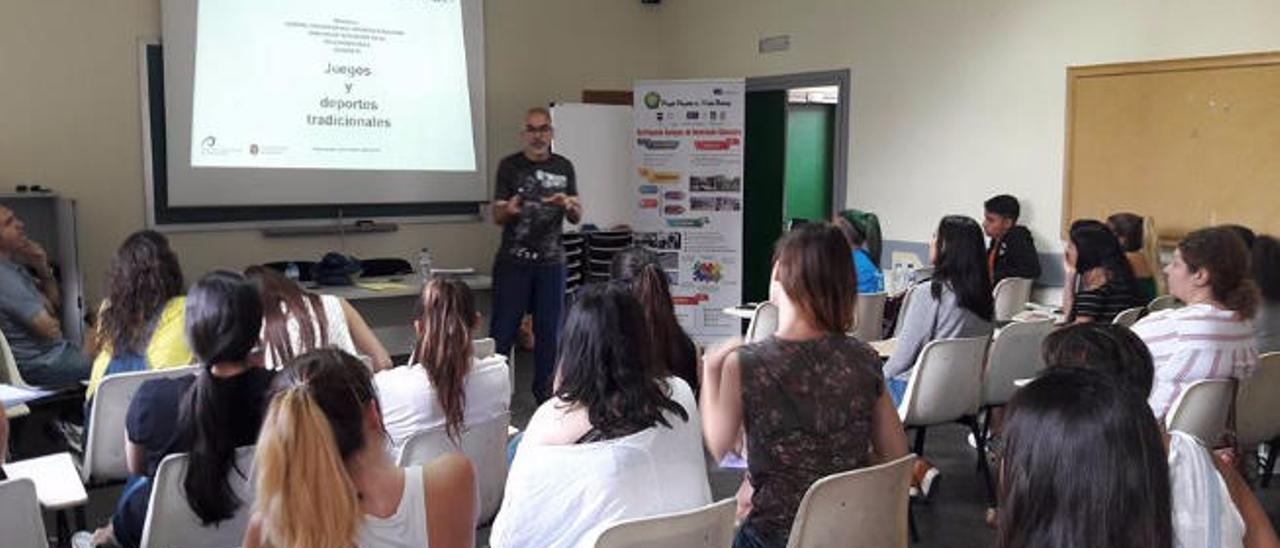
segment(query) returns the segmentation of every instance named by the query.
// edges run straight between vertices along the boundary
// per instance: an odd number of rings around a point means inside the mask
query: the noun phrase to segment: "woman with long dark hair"
[[[184,311],[185,304],[183,275],[177,258],[163,235],[150,229],[133,233],[125,239],[112,259],[106,281],[107,295],[99,311],[96,335],[92,339],[97,350],[86,395],[87,399],[92,397],[103,377],[110,374],[184,366],[192,363],[192,355],[184,336]]]
[[[1241,238],[1227,227],[1211,227],[1193,231],[1183,238],[1175,249],[1173,260],[1165,269],[1170,294],[1186,303],[1184,307],[1159,311],[1143,318],[1132,329],[1147,345],[1155,360],[1155,385],[1148,401],[1157,417],[1162,419],[1176,398],[1195,380],[1219,378],[1249,378],[1257,362],[1257,343],[1252,322],[1258,303],[1258,291],[1250,272],[1249,253]]]
[[[1121,212],[1109,216],[1106,221],[1107,226],[1115,235],[1123,251],[1133,273],[1137,287],[1137,293],[1141,302],[1148,303],[1157,296],[1158,287],[1152,263],[1155,259],[1149,261],[1148,256],[1158,257],[1154,247],[1154,238],[1150,239],[1153,244],[1149,249],[1147,243],[1148,239],[1144,225],[1146,219],[1133,213]]]
[[[320,295],[305,291],[295,282],[274,269],[262,266],[250,266],[244,273],[259,288],[263,306],[262,348],[264,364],[268,369],[277,370],[294,357],[310,350],[330,346],[363,357],[375,372],[392,366],[389,355],[362,317],[345,299],[331,295]]]
[[[616,254],[611,265],[611,279],[625,285],[639,301],[644,309],[645,323],[649,329],[654,353],[653,363],[656,373],[663,376],[672,374],[686,381],[696,394],[699,384],[697,366],[697,351],[696,346],[677,321],[667,276],[656,253],[639,247],[634,247]]]
[[[336,349],[320,349],[298,356],[280,374],[255,452],[256,497],[252,518],[243,543],[246,548],[398,548],[402,547],[467,548],[474,546],[476,501],[475,472],[470,462],[460,454],[445,455],[426,465],[398,468],[390,458],[370,372],[352,356]]]
[[[809,486],[821,477],[895,459],[907,453],[906,437],[880,372],[879,355],[866,344],[846,335],[853,322],[856,293],[849,247],[839,230],[827,224],[808,224],[786,234],[776,245],[769,300],[778,307],[779,327],[768,339],[747,345],[733,340],[709,352],[705,359],[700,403],[704,419],[704,438],[713,457],[720,459],[737,446],[740,434],[745,428],[751,503],[734,544],[740,548],[784,546],[801,500]]]
[[[237,272],[217,271],[206,274],[189,290],[185,309],[186,336],[193,351],[203,369],[198,374],[176,378],[150,380],[140,386],[131,402],[126,419],[127,455],[131,476],[120,499],[109,531],[95,535],[99,539],[110,533],[122,547],[137,546],[143,531],[153,476],[161,460],[169,454],[187,451],[189,460],[183,484],[191,510],[208,526],[231,518],[242,503],[233,492],[227,474],[247,474],[248,470],[235,470],[235,449],[255,443],[265,410],[273,372],[248,365],[247,357],[257,343],[261,320],[261,306],[257,291]]]
[[[1280,241],[1269,235],[1261,235],[1256,238],[1252,248],[1252,258],[1251,262],[1254,279],[1259,288],[1260,296],[1258,308],[1254,319],[1255,331],[1259,353],[1275,352],[1280,351]]]
[[[692,509],[710,502],[697,405],[688,384],[677,377],[654,376],[649,353],[637,351],[650,345],[641,304],[623,287],[612,283],[581,288],[562,332],[553,396],[541,405],[530,420],[511,467],[501,508],[492,526],[490,544],[496,548],[532,546],[592,546],[599,531],[619,520]]]
[[[999,496],[1000,508],[995,547],[1000,548],[1172,548],[1174,542],[1169,472],[1160,427],[1136,392],[1099,372],[1070,367],[1053,369],[1014,395],[1005,414]]]
[[[895,404],[900,402],[916,360],[926,344],[934,339],[988,336],[993,332],[993,301],[985,258],[982,230],[976,221],[966,216],[950,215],[941,220],[928,249],[934,268],[932,277],[912,287],[906,299],[907,303],[894,351],[884,366],[884,374]]]
[[[1064,254],[1068,285],[1064,288],[1062,309],[1067,314],[1066,321],[1070,323],[1097,322],[1111,322],[1117,314],[1126,309],[1145,304],[1138,293],[1138,286],[1131,266],[1114,233],[1104,224],[1095,220],[1086,219],[1073,222],[1070,228],[1068,241]]]
[[[394,450],[398,451],[412,434],[443,424],[448,435],[457,441],[466,425],[475,424],[507,412],[511,393],[510,379],[505,357],[498,354],[480,359],[473,358],[473,341],[479,317],[471,290],[464,282],[450,278],[434,278],[424,287],[420,296],[418,318],[414,323],[419,339],[415,353],[416,363],[379,372],[373,379],[378,391],[383,420]]]

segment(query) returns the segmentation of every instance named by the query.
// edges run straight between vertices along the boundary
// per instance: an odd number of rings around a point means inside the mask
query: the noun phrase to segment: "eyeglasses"
[[[531,125],[526,125],[524,129],[526,132],[531,133],[538,134],[551,133],[553,129],[552,126],[548,125],[535,126]]]

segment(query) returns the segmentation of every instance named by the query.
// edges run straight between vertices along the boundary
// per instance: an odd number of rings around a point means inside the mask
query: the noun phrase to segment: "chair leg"
[[[915,543],[920,541],[920,536],[917,527],[914,515],[914,510],[910,502],[908,505],[908,518],[909,538],[911,543]]]
[[[1277,449],[1276,439],[1265,443],[1268,449],[1265,465],[1262,473],[1261,484],[1263,488],[1269,487],[1270,482],[1277,458],[1275,452]]]
[[[986,489],[989,506],[994,507],[996,504],[996,498],[994,493],[994,489],[986,455],[986,439],[983,437],[976,417],[971,416],[964,419],[963,420],[970,428],[975,437],[977,456],[978,471]]]
[[[75,518],[77,530],[89,530],[88,528],[86,514],[86,505],[82,505],[75,508]]]
[[[61,547],[70,547],[70,541],[71,533],[70,533],[65,510],[58,510],[55,512],[56,520],[57,545]]]

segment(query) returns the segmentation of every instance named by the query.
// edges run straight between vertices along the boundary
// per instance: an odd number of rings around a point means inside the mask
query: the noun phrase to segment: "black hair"
[[[1081,219],[1072,223],[1069,232],[1070,241],[1076,247],[1076,271],[1081,274],[1097,267],[1104,268],[1109,282],[1127,290],[1134,296],[1134,305],[1138,304],[1136,295],[1137,283],[1131,266],[1115,234],[1102,222],[1090,219]]]
[[[649,329],[656,370],[659,375],[671,374],[682,378],[692,387],[698,387],[698,377],[695,348],[676,318],[668,279],[657,254],[641,247],[632,247],[616,254],[613,259],[610,270],[611,279],[629,288],[643,308],[645,323]]]
[[[1160,428],[1145,400],[1107,375],[1090,370],[1069,367],[1052,369],[1013,396],[1006,411],[1000,494],[1000,511],[995,546],[999,548],[1171,548],[1173,540],[1171,491],[1167,458]]]
[[[986,321],[992,321],[994,308],[989,273],[986,262],[982,230],[976,221],[968,217],[959,215],[947,215],[938,224],[935,246],[936,252],[931,289],[932,297],[940,299],[944,283],[949,285],[956,294],[959,305]]]
[[[662,413],[668,410],[686,421],[690,418],[684,408],[667,394],[665,383],[654,374],[646,352],[637,352],[650,344],[641,306],[627,289],[615,283],[584,285],[567,317],[560,343],[557,370],[558,380],[553,394],[566,403],[582,405],[587,411],[590,424],[603,439],[612,439],[632,434],[657,425],[672,426]]]
[[[185,311],[186,333],[191,349],[204,367],[184,396],[179,411],[179,432],[189,449],[189,461],[184,479],[188,503],[206,525],[231,518],[242,503],[231,488],[227,477],[235,463],[236,442],[231,435],[235,420],[256,420],[261,423],[265,401],[249,403],[256,395],[245,393],[245,373],[226,378],[216,378],[211,371],[214,364],[244,362],[257,342],[262,320],[261,301],[255,288],[240,274],[227,271],[213,271],[202,277],[189,291]]]
[[[1124,252],[1136,252],[1141,251],[1144,241],[1144,218],[1133,213],[1121,212],[1109,216],[1106,221],[1107,225],[1117,238]]]
[[[1256,235],[1253,230],[1245,226],[1237,224],[1225,224],[1220,226],[1229,230],[1238,236],[1245,245],[1246,248],[1252,248],[1256,240]]]
[[[1147,397],[1152,389],[1154,373],[1153,359],[1146,344],[1127,327],[1115,324],[1090,322],[1065,326],[1050,333],[1042,343],[1042,356],[1048,368],[1073,367],[1096,370],[1111,375],[1121,384],[1131,388],[1143,398]]]
[[[1016,222],[1020,215],[1020,204],[1016,197],[1006,194],[1000,194],[989,199],[984,202],[984,210],[1001,216]]]
[[[1263,298],[1273,302],[1280,301],[1280,241],[1268,234],[1257,237],[1252,248],[1252,259],[1251,263],[1253,276]]]

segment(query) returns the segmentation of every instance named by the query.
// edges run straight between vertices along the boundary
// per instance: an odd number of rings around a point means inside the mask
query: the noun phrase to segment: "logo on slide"
[[[251,144],[249,148],[249,151],[251,155],[258,155],[259,151],[259,146],[256,144]]]
[[[661,96],[656,92],[651,91],[645,94],[643,101],[645,105],[648,109],[655,109],[659,107],[661,103]]]
[[[211,135],[206,137],[201,141],[201,145],[202,149],[207,150],[213,149],[216,145],[216,137]]]

